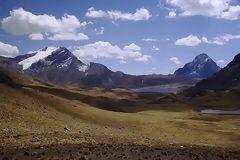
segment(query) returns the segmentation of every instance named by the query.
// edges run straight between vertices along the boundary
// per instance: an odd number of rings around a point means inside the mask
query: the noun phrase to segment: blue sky
[[[194,1],[188,0],[94,0],[42,0],[41,2],[32,0],[0,0],[0,18],[1,22],[0,37],[0,55],[9,56],[14,56],[43,48],[45,46],[62,46],[66,47],[70,50],[81,60],[85,62],[98,62],[103,64],[115,71],[119,70],[131,74],[150,74],[155,73],[168,74],[190,61],[197,55],[201,53],[206,53],[222,67],[232,60],[235,55],[240,52],[240,2],[236,0],[198,0]]]

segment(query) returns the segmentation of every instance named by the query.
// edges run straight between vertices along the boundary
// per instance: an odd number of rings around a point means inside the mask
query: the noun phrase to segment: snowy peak
[[[174,75],[180,77],[191,77],[206,78],[219,71],[220,69],[220,68],[207,54],[203,53],[195,57],[193,61],[186,64],[183,68],[179,68],[179,69],[175,71]]]
[[[212,61],[213,61],[207,54],[203,53],[201,54],[198,55],[198,57],[197,55],[193,61],[195,63],[201,64],[206,63]]]
[[[44,52],[45,51],[51,51],[59,48],[61,47],[57,47],[49,46],[50,47],[45,47],[39,50],[42,51]]]
[[[16,59],[16,63],[17,63],[22,66],[22,71],[25,75],[26,74],[30,75],[35,78],[52,82],[61,83],[63,84],[68,83],[73,83],[84,77],[88,74],[90,66],[85,64],[82,62],[66,48],[64,47],[45,47],[36,51],[30,53],[32,54],[26,54],[26,56],[17,56]]]
[[[24,70],[25,70],[31,67],[32,64],[38,62],[38,61],[47,57],[52,54],[52,53],[60,48],[61,47],[46,47],[42,49],[32,53],[37,53],[32,56],[19,62],[19,63],[17,64],[22,65],[23,69]]]
[[[22,59],[17,63],[20,65],[22,65],[24,71],[29,70],[37,70],[42,69],[48,67],[61,69],[69,67],[75,65],[75,68],[79,70],[80,71],[84,71],[84,72],[88,69],[85,67],[78,69],[78,68],[84,64],[67,49],[64,47],[45,47],[37,51],[31,52],[32,53],[24,59]]]

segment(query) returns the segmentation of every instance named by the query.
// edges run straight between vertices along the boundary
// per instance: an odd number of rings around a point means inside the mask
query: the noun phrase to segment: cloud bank
[[[240,35],[225,34],[225,35],[215,37],[211,39],[208,39],[208,38],[204,36],[201,38],[197,36],[193,35],[190,35],[186,37],[176,40],[175,45],[192,46],[190,47],[197,46],[202,43],[211,44],[219,45],[223,45],[230,41],[230,40],[239,39],[240,39]]]

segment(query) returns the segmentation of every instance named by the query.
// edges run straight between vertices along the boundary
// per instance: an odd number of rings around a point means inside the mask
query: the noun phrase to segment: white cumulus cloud
[[[51,40],[55,41],[62,40],[71,40],[75,41],[84,40],[88,40],[88,36],[82,33],[76,33],[78,34],[70,33],[57,33],[52,36],[49,36],[48,39]]]
[[[210,40],[205,37],[202,37],[202,42],[210,44],[223,45],[232,40],[236,39],[240,39],[240,35],[225,34],[225,35],[215,37]]]
[[[196,46],[200,44],[202,42],[201,39],[200,40],[197,36],[191,35],[188,36],[180,39],[178,39],[175,43],[175,45],[179,45],[192,46]]]
[[[227,42],[234,39],[240,39],[240,35],[224,34],[226,35],[221,36],[220,38],[225,41]]]
[[[152,50],[157,51],[159,51],[159,48],[154,45],[152,46]]]
[[[143,38],[142,41],[151,42],[155,42],[160,41],[158,39],[150,38]]]
[[[240,17],[240,6],[238,5],[236,6],[230,6],[228,10],[223,12],[222,13],[220,17],[224,19],[233,20],[238,20]]]
[[[180,59],[179,61],[178,57],[171,57],[169,60],[173,62],[173,63],[178,65],[181,64]]]
[[[17,47],[15,46],[9,45],[11,44],[6,44],[2,42],[0,42],[0,56],[10,57],[14,57],[18,55],[19,53],[19,51]]]
[[[207,37],[203,36],[201,40],[203,43],[211,44],[212,42],[210,40],[209,41]]]
[[[11,11],[10,12],[10,16],[3,18],[1,22],[2,29],[11,34],[16,35],[29,35],[29,38],[33,40],[42,40],[43,36],[40,35],[44,33],[50,34],[48,33],[56,34],[58,38],[60,33],[61,37],[66,34],[65,40],[72,40],[81,39],[78,33],[80,28],[84,28],[87,24],[87,22],[80,22],[78,18],[77,17],[73,15],[65,14],[60,18],[59,19],[54,16],[45,14],[40,15],[36,15],[30,12],[26,11],[22,8],[18,8]],[[69,36],[71,34],[77,34],[78,38],[77,38],[73,36]],[[51,40],[51,37],[47,38]],[[73,37],[73,39],[68,38]],[[61,40],[65,38],[60,38]]]
[[[29,37],[31,40],[43,40],[44,39],[43,34],[39,33],[33,33],[35,34],[30,34]]]
[[[26,11],[22,8],[18,8],[20,9],[15,9],[11,11],[10,12],[10,16],[3,19],[2,22],[2,28],[6,31],[14,35],[23,35],[36,33],[49,32],[73,32],[77,29],[81,27],[86,25],[86,22],[80,23],[80,22],[75,16],[66,14],[60,19],[58,19],[54,16],[45,14],[41,15],[36,15],[30,12]]]
[[[121,64],[125,64],[128,63],[124,60],[120,60],[119,63]]]
[[[139,57],[134,60],[141,62],[145,62],[149,61],[149,58],[153,57],[149,55],[143,55]]]
[[[84,59],[89,60],[99,58],[110,58],[122,60],[122,62],[127,60],[128,59],[133,59],[137,61],[146,62],[152,57],[150,55],[146,55],[141,52],[141,47],[133,43],[132,43],[129,45],[127,45],[122,48],[116,45],[113,45],[109,42],[99,41],[97,42],[77,47],[73,52],[73,54],[77,56],[80,59]]]
[[[201,38],[197,37],[199,36],[190,35],[186,37],[179,39],[175,42],[175,45],[179,45],[192,46],[196,46],[202,43],[211,44],[219,45],[223,45],[232,40],[236,39],[240,39],[240,35],[225,34],[225,35],[218,36],[211,38],[210,39],[204,36]]]
[[[240,6],[238,5],[231,5],[233,1],[234,0],[166,0],[167,4],[168,4],[174,7],[174,9],[177,9],[179,13],[180,16],[193,16],[197,15],[204,16],[208,16],[230,20],[236,20],[240,18]],[[170,17],[170,14],[174,15],[171,11],[169,14]]]
[[[106,28],[102,27],[98,30],[96,27],[94,30],[97,35],[102,35],[104,33],[105,29]]]
[[[134,21],[147,20],[151,18],[151,16],[152,16],[148,10],[144,8],[136,9],[135,13],[123,12],[116,10],[105,11],[101,10],[95,10],[95,8],[94,7],[90,7],[86,13],[85,15],[88,17],[95,18],[107,18],[115,20],[127,20]]]
[[[167,17],[168,18],[175,18],[177,14],[176,13],[175,11],[170,11]]]
[[[94,7],[90,7],[86,13],[85,16],[94,18],[107,17],[108,16],[106,12],[102,10],[95,10],[95,8]]]

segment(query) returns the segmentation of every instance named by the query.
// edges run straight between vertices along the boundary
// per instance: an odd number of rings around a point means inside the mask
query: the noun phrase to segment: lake
[[[140,93],[165,93],[170,92],[171,93],[175,93],[180,90],[178,89],[180,88],[175,87],[177,88],[142,88],[132,89],[132,91]]]
[[[202,112],[201,113],[213,114],[217,114],[232,115],[240,115],[240,110],[231,111],[219,110],[209,109],[205,109],[200,111]]]

